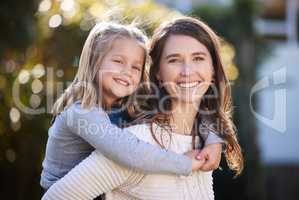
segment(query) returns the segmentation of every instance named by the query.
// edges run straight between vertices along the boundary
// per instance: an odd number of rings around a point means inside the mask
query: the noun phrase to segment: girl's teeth
[[[183,88],[189,88],[194,87],[199,84],[197,83],[199,82],[193,82],[191,83],[179,83],[178,85]]]
[[[130,85],[125,81],[118,79],[116,79],[117,82],[125,86],[126,86]]]

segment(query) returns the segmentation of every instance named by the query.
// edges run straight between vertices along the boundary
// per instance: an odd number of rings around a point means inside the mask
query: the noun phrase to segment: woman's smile
[[[201,81],[194,81],[192,82],[178,82],[177,85],[178,87],[183,88],[188,88],[186,89],[190,88],[194,88],[200,85]]]

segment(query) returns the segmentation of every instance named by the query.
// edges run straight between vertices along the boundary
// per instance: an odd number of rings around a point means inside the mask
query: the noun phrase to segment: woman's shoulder
[[[146,123],[141,123],[143,124],[138,124],[127,127],[125,129],[134,133],[135,134],[143,132],[146,133],[144,132],[149,132],[150,130],[150,124]]]
[[[150,142],[152,141],[151,130],[151,124],[147,123],[144,123],[140,124],[134,125],[124,128],[129,131],[140,139],[145,141]]]

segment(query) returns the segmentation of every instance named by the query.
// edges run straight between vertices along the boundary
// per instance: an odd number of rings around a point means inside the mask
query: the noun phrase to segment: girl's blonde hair
[[[133,24],[128,25],[124,25],[113,22],[102,22],[95,25],[90,32],[86,40],[80,57],[79,66],[77,73],[73,81],[55,103],[52,110],[53,115],[56,116],[66,108],[76,101],[80,100],[83,108],[90,108],[96,105],[99,105],[105,108],[106,107],[105,102],[102,102],[101,98],[100,89],[98,81],[98,74],[101,62],[104,56],[108,53],[111,48],[113,43],[116,39],[123,38],[135,39],[143,47],[145,54],[145,60],[143,64],[143,70],[142,74],[141,81],[143,80],[144,68],[145,62],[146,64],[147,54],[146,43],[148,39],[144,33]],[[126,100],[129,98],[122,98]]]

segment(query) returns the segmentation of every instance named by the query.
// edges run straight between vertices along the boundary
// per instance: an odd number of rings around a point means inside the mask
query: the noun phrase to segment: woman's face
[[[158,73],[157,78],[167,91],[170,95],[173,101],[181,102],[186,103],[194,103],[199,104],[202,97],[208,89],[212,81],[214,68],[213,69],[212,59],[210,54],[207,48],[200,42],[194,38],[189,36],[181,35],[171,35],[166,41],[162,54],[160,62],[160,68]]]
[[[131,95],[137,88],[140,82],[145,55],[145,51],[138,42],[134,39],[123,38],[119,38],[114,41],[110,51],[106,54],[102,60],[99,72],[99,79],[100,89],[106,102],[112,104],[116,100],[123,97]]]

